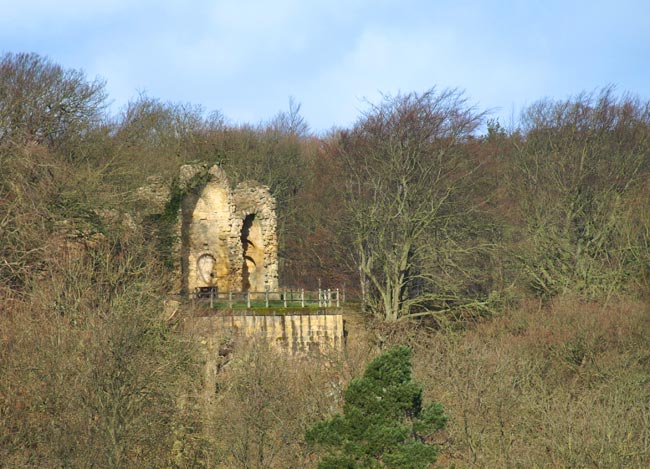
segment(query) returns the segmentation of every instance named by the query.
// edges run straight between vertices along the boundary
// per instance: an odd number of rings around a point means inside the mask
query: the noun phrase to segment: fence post
[[[301,307],[304,308],[305,306],[304,293],[304,289],[305,288],[301,289]]]
[[[268,285],[265,289],[265,305],[268,310],[269,307],[269,294]]]
[[[284,300],[284,307],[286,310],[287,306],[287,292],[285,287],[284,292],[283,298]]]
[[[338,288],[336,290],[336,307],[339,308],[340,306],[340,292]]]
[[[249,309],[251,308],[250,297],[250,291],[247,291],[247,308]]]
[[[212,288],[210,290],[210,308],[212,309],[214,306],[214,292]]]
[[[233,305],[232,298],[232,292],[233,291],[229,290],[228,297],[228,301],[229,309],[232,309]]]
[[[327,306],[330,307],[332,306],[332,298],[331,289],[328,289],[327,292]]]

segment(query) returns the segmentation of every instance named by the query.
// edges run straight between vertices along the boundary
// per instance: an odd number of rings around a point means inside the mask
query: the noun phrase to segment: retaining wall
[[[310,352],[328,349],[342,349],[345,341],[343,314],[296,314],[292,315],[228,315],[192,318],[190,327],[194,332],[203,337],[212,339],[218,336],[234,335],[240,337],[263,340],[270,345],[293,353]]]

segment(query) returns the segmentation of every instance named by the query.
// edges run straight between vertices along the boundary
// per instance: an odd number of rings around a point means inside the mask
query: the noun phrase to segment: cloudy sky
[[[491,0],[103,0],[0,0],[0,52],[37,52],[66,67],[84,70],[89,78],[105,78],[114,113],[140,93],[166,101],[200,104],[207,112],[219,110],[233,123],[259,123],[288,108],[290,96],[302,105],[301,112],[313,129],[319,132],[353,123],[370,102],[377,102],[381,94],[426,90],[434,86],[459,88],[482,109],[489,109],[507,126],[523,107],[545,97],[564,99],[582,91],[591,91],[610,84],[650,100],[650,3],[646,0]]]

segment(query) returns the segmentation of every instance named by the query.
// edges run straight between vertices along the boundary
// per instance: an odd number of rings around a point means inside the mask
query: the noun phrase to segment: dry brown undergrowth
[[[613,301],[608,305],[581,302],[575,299],[562,299],[545,308],[530,304],[474,327],[464,333],[435,335],[426,339],[420,336],[413,339],[416,373],[423,382],[430,398],[440,401],[450,416],[446,449],[440,463],[454,463],[458,467],[647,467],[650,463],[650,352],[648,330],[650,324],[647,304],[623,300]]]
[[[387,335],[385,328],[371,326],[366,341],[353,341],[344,355],[333,355],[319,360],[291,358],[260,346],[236,346],[217,378],[219,386],[208,412],[207,434],[210,440],[209,466],[262,468],[309,467],[315,459],[303,442],[304,430],[312,423],[340,409],[344,387],[381,348],[400,342],[413,346],[415,375],[425,385],[425,398],[441,402],[451,420],[438,441],[444,448],[437,465],[463,467],[648,467],[650,459],[650,341],[647,333],[650,320],[646,303],[620,299],[604,306],[566,297],[544,308],[533,302],[460,331],[433,331],[407,324]]]

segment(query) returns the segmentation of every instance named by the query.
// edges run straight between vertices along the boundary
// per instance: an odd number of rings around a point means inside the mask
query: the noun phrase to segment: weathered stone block
[[[189,294],[202,287],[215,287],[220,291],[242,291],[261,292],[278,290],[277,239],[277,221],[275,211],[275,201],[268,188],[252,181],[243,182],[233,191],[224,171],[216,165],[210,168],[199,165],[185,165],[180,168],[179,187],[187,194],[181,204],[179,220],[179,252],[181,257],[182,293]],[[191,187],[198,175],[207,175],[205,184],[201,187]]]

